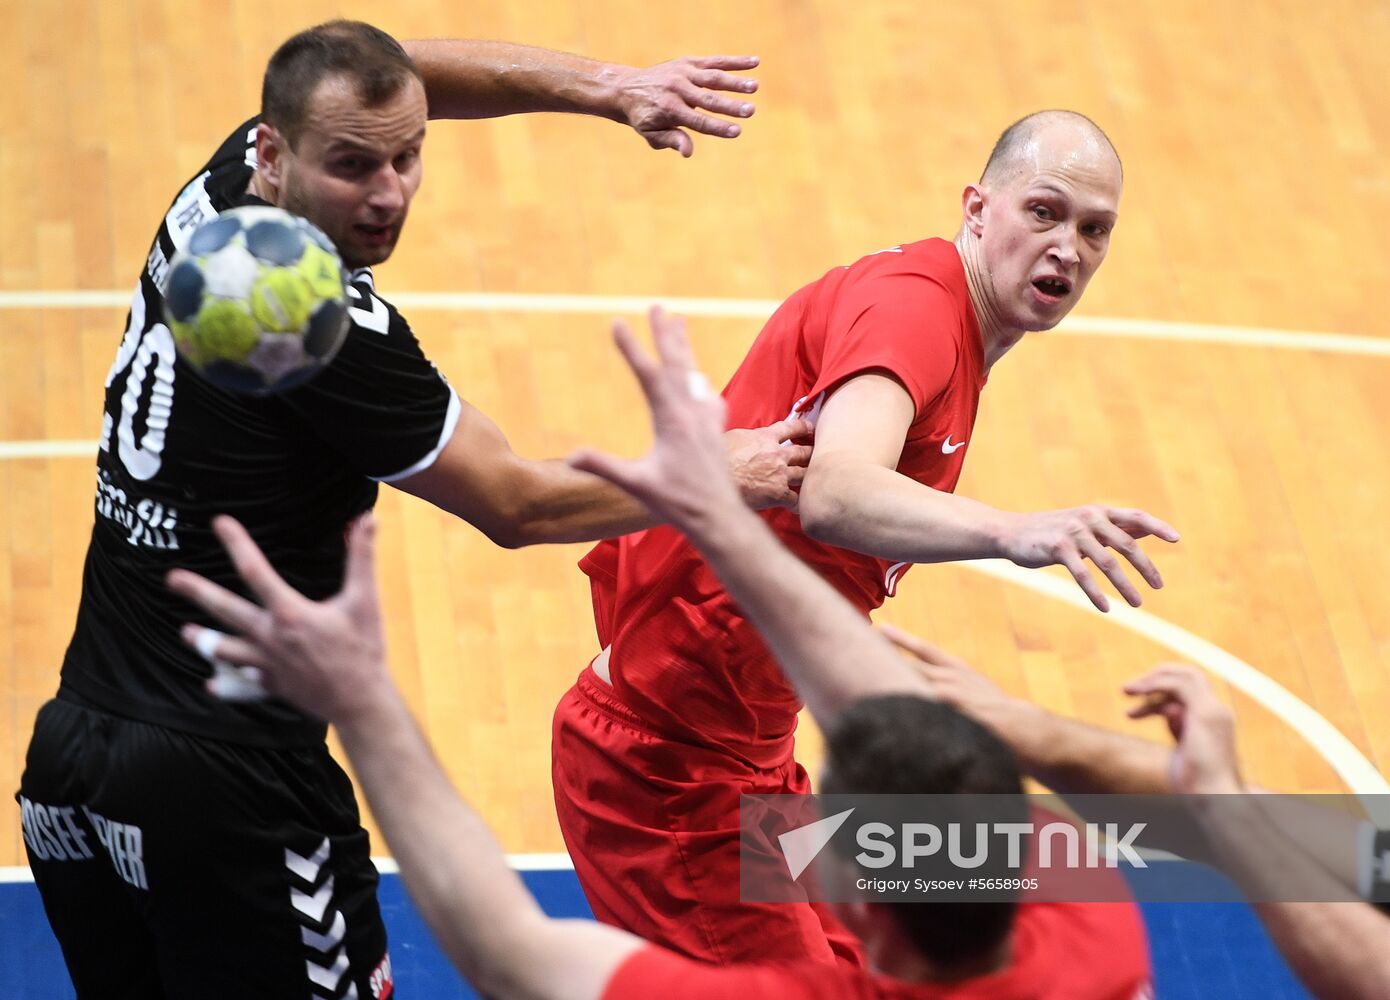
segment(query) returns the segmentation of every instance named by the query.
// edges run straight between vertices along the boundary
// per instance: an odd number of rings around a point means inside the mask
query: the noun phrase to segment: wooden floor
[[[382,292],[465,291],[775,299],[867,251],[956,229],[961,185],[976,176],[997,133],[1017,116],[1045,106],[1082,109],[1107,128],[1125,159],[1127,188],[1110,258],[1087,294],[1084,315],[1360,334],[1390,343],[1390,171],[1390,6],[1358,0],[923,3],[919,0],[715,0],[690,6],[619,0],[295,4],[295,21],[268,0],[0,0],[0,291],[130,289],[169,198],[235,124],[256,110],[261,66],[283,36],[336,12],[376,19],[395,34],[496,36],[640,63],[691,52],[752,51],[763,56],[758,114],[737,143],[700,139],[693,160],[657,153],[613,123],[556,117],[431,125],[425,182],[398,256],[377,274]],[[1176,523],[1184,541],[1155,555],[1169,584],[1145,609],[1253,665],[1321,714],[1379,769],[1390,767],[1390,726],[1374,721],[1390,704],[1390,589],[1384,585],[1390,501],[1390,356],[1059,333],[1032,337],[992,374],[960,491],[1013,510],[1100,501],[1142,506]],[[548,791],[549,718],[554,702],[595,650],[585,582],[574,566],[582,547],[502,552],[469,527],[389,490],[383,500],[383,567],[395,669],[453,776],[516,852],[560,849]],[[636,453],[648,439],[638,399],[594,314],[408,310],[425,347],[464,395],[498,419],[519,452],[554,456],[585,442]],[[970,658],[1007,687],[1102,724],[1124,725],[1118,684],[1170,653],[1109,620],[958,566],[916,568],[884,615]],[[51,694],[73,617],[92,508],[93,460],[83,457],[0,459],[0,691],[0,788],[15,788],[35,709]],[[120,337],[124,307],[0,309],[0,442],[96,438],[102,379]],[[1334,790],[1344,787],[1306,729],[1232,691],[1248,773],[1279,790]],[[698,351],[712,375],[728,376],[761,323],[752,318],[694,321]],[[0,866],[21,860],[17,815],[0,796]]]

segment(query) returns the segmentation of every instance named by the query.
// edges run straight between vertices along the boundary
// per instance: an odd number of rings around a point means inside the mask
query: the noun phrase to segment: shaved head
[[[1010,182],[1020,174],[1032,172],[1044,154],[1044,148],[1056,149],[1058,143],[1080,155],[1109,155],[1119,167],[1121,179],[1124,170],[1117,152],[1104,131],[1084,114],[1066,110],[1045,110],[1028,115],[1009,126],[1001,135],[994,147],[981,177],[981,183],[991,185]]]

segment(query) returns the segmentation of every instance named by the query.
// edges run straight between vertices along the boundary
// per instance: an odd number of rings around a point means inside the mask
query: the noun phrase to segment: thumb
[[[644,133],[645,138],[653,149],[673,149],[677,151],[684,157],[689,157],[693,152],[693,142],[686,133],[679,129],[669,129]]]
[[[369,511],[355,519],[349,529],[347,541],[347,554],[344,591],[356,595],[370,592],[374,586],[375,572],[375,551],[376,523],[373,515]]]
[[[571,468],[597,476],[610,482],[629,493],[634,492],[632,488],[636,481],[634,463],[591,449],[579,449],[571,454],[565,461]]]

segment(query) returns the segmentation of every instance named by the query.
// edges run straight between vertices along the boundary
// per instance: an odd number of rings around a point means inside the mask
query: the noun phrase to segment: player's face
[[[280,148],[279,206],[314,221],[334,241],[348,268],[373,265],[386,261],[399,239],[410,204],[422,180],[421,151],[428,111],[423,87],[412,77],[391,99],[377,107],[364,107],[351,84],[339,76],[323,80],[310,103],[310,124],[301,132],[295,149]]]
[[[1021,169],[988,189],[980,239],[982,257],[993,301],[1005,326],[1021,330],[1047,330],[1057,325],[1075,305],[1108,251],[1111,232],[1116,223],[1122,184],[1120,165],[1108,146],[1092,137],[1062,130],[1045,130],[1020,161]]]

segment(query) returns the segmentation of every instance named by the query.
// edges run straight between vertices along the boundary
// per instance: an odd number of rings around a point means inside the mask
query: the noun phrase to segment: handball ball
[[[343,343],[348,327],[345,275],[332,241],[313,224],[276,207],[248,206],[229,209],[196,229],[184,249],[172,259],[165,292],[165,310],[179,353],[211,383],[228,390],[258,394],[277,393],[305,383],[331,361]]]

